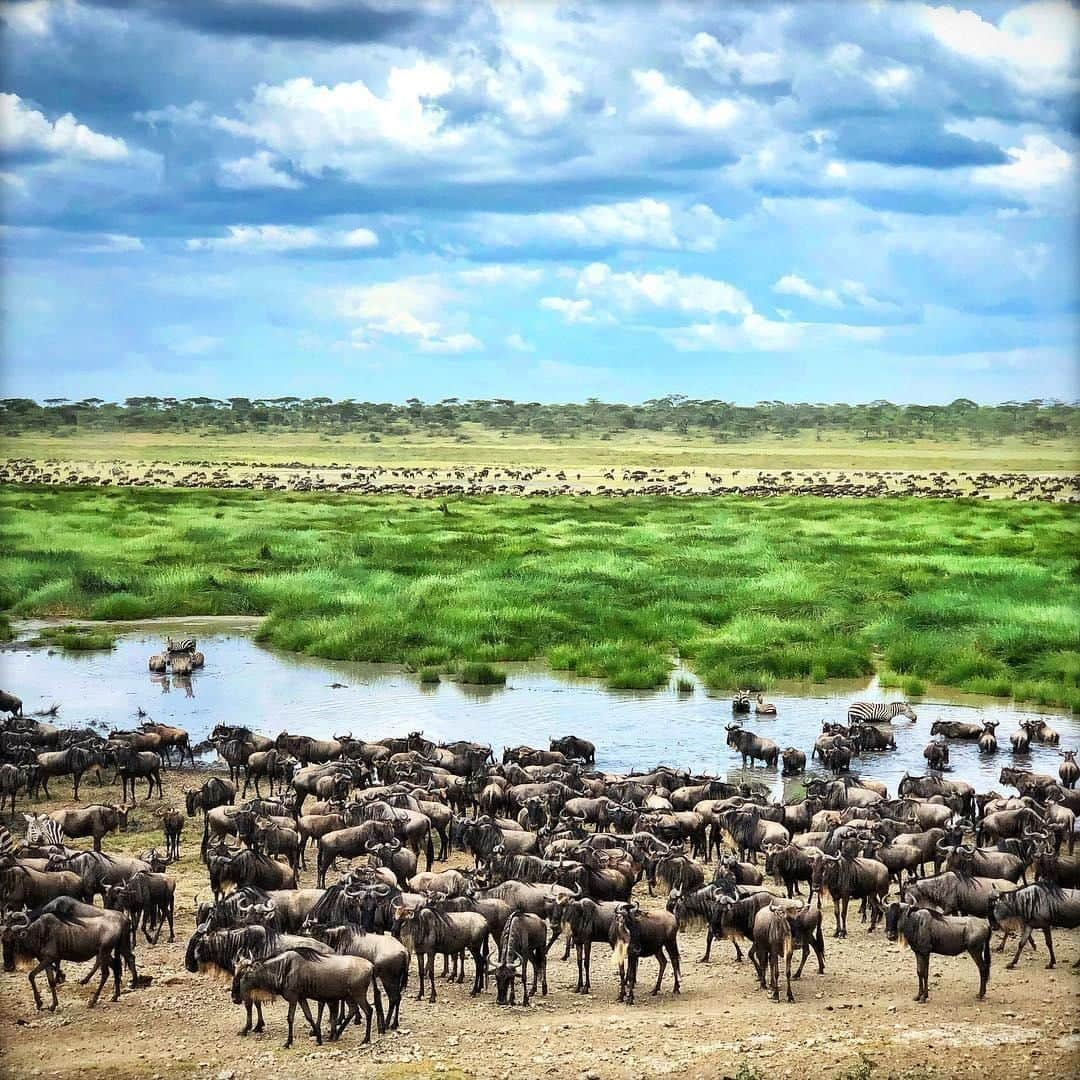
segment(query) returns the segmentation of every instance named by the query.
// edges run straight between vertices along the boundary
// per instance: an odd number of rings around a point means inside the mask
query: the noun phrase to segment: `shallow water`
[[[690,695],[673,691],[610,691],[597,680],[580,679],[536,665],[509,664],[506,687],[475,687],[448,681],[429,687],[395,666],[329,661],[265,649],[251,639],[256,620],[161,621],[122,629],[112,652],[72,653],[12,646],[0,654],[0,685],[21,696],[27,712],[60,702],[59,724],[133,727],[140,707],[154,720],[186,728],[195,741],[204,739],[216,723],[244,724],[272,735],[282,730],[324,737],[343,732],[370,739],[420,730],[434,741],[464,738],[491,744],[498,756],[504,746],[523,744],[547,747],[547,738],[572,733],[589,739],[597,745],[597,768],[614,771],[644,770],[662,762],[736,778],[744,776],[737,756],[725,744],[725,725],[733,720],[728,697],[708,697],[700,686]],[[913,703],[920,720],[894,722],[896,752],[869,754],[853,763],[853,770],[885,781],[892,791],[905,771],[922,775],[930,725],[936,719],[999,720],[998,739],[1005,749],[984,757],[973,743],[951,741],[952,773],[983,790],[996,786],[1001,765],[1013,763],[1056,775],[1060,758],[1054,748],[1034,747],[1031,754],[1013,757],[1007,740],[1020,718],[1039,713],[1008,701],[936,692]],[[847,705],[856,700],[894,700],[897,695],[865,680],[813,685],[784,684],[765,696],[778,707],[778,717],[745,717],[744,726],[785,746],[797,746],[809,754],[825,719],[844,723]],[[147,657],[160,650],[165,634],[195,634],[207,665],[187,681],[148,674]],[[1043,711],[1069,748],[1080,745],[1080,723],[1075,717]],[[748,772],[780,793],[779,770],[759,767]],[[694,680],[693,674],[681,669],[672,674]]]

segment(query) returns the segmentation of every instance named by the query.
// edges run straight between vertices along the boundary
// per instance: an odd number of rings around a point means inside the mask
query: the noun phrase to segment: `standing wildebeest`
[[[1024,721],[1022,726],[1028,731],[1032,741],[1056,746],[1060,740],[1060,734],[1054,729],[1042,718],[1037,718],[1032,720]]]
[[[211,777],[199,788],[184,788],[187,817],[194,817],[199,810],[204,813],[218,806],[235,804],[236,786],[233,782],[216,777]]]
[[[933,741],[924,746],[923,755],[929,768],[936,771],[943,771],[949,767],[949,745],[944,741]]]
[[[269,794],[273,797],[276,783],[283,791],[291,779],[294,763],[292,758],[276,749],[265,751],[255,751],[248,756],[245,768],[245,779],[241,797],[246,797],[249,786],[254,783],[257,797],[261,798],[260,779],[265,777],[269,782]]]
[[[425,977],[429,984],[429,1003],[436,1003],[436,993],[434,971],[436,955],[452,956],[469,951],[473,957],[475,974],[471,995],[475,996],[481,992],[487,957],[489,926],[488,921],[478,912],[467,911],[447,913],[429,906],[417,908],[398,906],[395,917],[397,936],[416,953],[419,979],[418,1001],[424,997]]]
[[[166,858],[174,861],[180,859],[180,841],[185,819],[180,809],[159,807],[153,815],[161,820],[166,849]]]
[[[152,654],[148,660],[148,668],[151,673],[162,674],[166,672],[168,663],[165,655],[161,654]]]
[[[36,754],[42,793],[48,798],[53,798],[47,787],[49,777],[71,774],[73,780],[73,798],[77,800],[80,781],[85,772],[94,767],[104,767],[107,763],[105,755],[99,748],[74,745],[62,751],[52,751]]]
[[[605,942],[610,944],[614,919],[621,905],[617,902],[599,902],[581,895],[557,899],[554,903],[549,918],[553,931],[552,944],[560,929],[567,934],[567,956],[572,943],[576,953],[578,978],[574,993],[590,993],[591,948],[593,943]]]
[[[980,979],[978,999],[984,998],[990,973],[991,961],[990,939],[992,930],[986,919],[970,916],[948,916],[926,908],[916,908],[910,903],[892,902],[886,911],[886,933],[889,941],[903,940],[915,954],[917,963],[918,991],[914,1001],[925,1003],[928,999],[929,960],[931,953],[953,957],[967,951],[978,968]]]
[[[4,690],[0,690],[0,712],[6,712],[13,716],[17,716],[21,717],[23,714],[23,704],[21,699],[14,695]]]
[[[96,960],[94,971],[100,971],[100,981],[87,1006],[95,1007],[111,971],[114,979],[113,1002],[119,999],[123,964],[126,959],[132,972],[133,987],[136,981],[131,925],[127,917],[94,909],[93,916],[81,905],[77,912],[67,909],[39,914],[34,920],[22,912],[10,916],[2,931],[4,945],[12,949],[17,963],[38,962],[27,972],[36,1007],[39,1011],[44,1007],[35,980],[36,975],[45,970],[51,997],[50,1012],[57,1008],[56,982],[60,963]]]
[[[568,758],[579,758],[587,765],[595,765],[595,746],[592,742],[573,736],[567,736],[549,740],[549,749],[556,752],[560,752]]]
[[[743,767],[747,767],[748,761],[751,766],[756,759],[762,760],[766,766],[775,767],[779,754],[779,748],[776,743],[769,739],[763,738],[734,724],[726,726],[727,734],[726,743],[741,755]]]
[[[116,771],[122,782],[122,802],[126,802],[128,787],[130,787],[133,804],[137,801],[136,784],[137,779],[145,779],[148,785],[146,799],[149,800],[156,784],[159,798],[163,798],[163,793],[160,774],[163,760],[159,754],[149,751],[138,751],[128,747],[121,746],[115,750]]]
[[[674,979],[673,994],[681,993],[680,974],[680,958],[677,940],[678,922],[674,915],[666,911],[642,913],[637,902],[623,903],[613,919],[612,940],[615,961],[620,975],[620,991],[618,1000],[633,1006],[639,959],[643,957],[655,957],[659,966],[658,978],[652,994],[658,994],[667,965],[667,958],[670,958]]]
[[[953,738],[967,740],[977,740],[985,729],[982,723],[958,721],[947,721],[939,720],[932,724],[930,732],[931,736],[941,735],[946,738]]]
[[[820,898],[832,899],[836,924],[834,937],[847,937],[847,910],[850,898],[867,900],[871,909],[870,932],[874,930],[882,912],[882,899],[888,893],[890,876],[888,868],[881,862],[852,855],[850,845],[846,845],[839,855],[822,854],[816,861],[813,885]]]
[[[496,982],[497,1004],[516,1004],[516,978],[520,974],[522,986],[523,1005],[528,1006],[530,993],[528,978],[528,969],[531,964],[533,971],[532,994],[535,995],[539,979],[543,996],[547,996],[546,960],[547,942],[546,925],[543,919],[534,914],[516,911],[511,912],[504,925],[500,939],[497,965],[492,969]]]
[[[988,906],[988,918],[992,928],[1020,933],[1020,937],[1015,955],[1006,966],[1009,970],[1016,966],[1023,947],[1030,939],[1034,930],[1042,929],[1049,956],[1047,968],[1053,968],[1056,962],[1051,933],[1052,928],[1076,929],[1080,924],[1080,890],[1063,888],[1048,882],[1038,882],[1012,892],[1001,893],[994,887]],[[1072,966],[1080,968],[1080,957]]]
[[[317,1044],[322,1045],[321,1027],[311,1016],[308,1000],[332,1005],[330,1039],[335,1042],[350,1021],[363,1012],[365,1019],[365,1035],[361,1044],[370,1042],[372,1011],[368,993],[373,981],[373,966],[361,957],[322,953],[308,947],[289,950],[269,959],[259,960],[244,958],[237,961],[232,987],[232,1000],[237,1004],[280,996],[288,1002],[288,1033],[285,1048],[292,1046],[295,1011],[298,1003],[315,1034]],[[338,1021],[334,1018],[338,1003],[349,1006]]]
[[[1023,726],[1010,735],[1010,742],[1013,753],[1028,753],[1030,746],[1030,732]]]
[[[168,922],[170,943],[174,941],[174,899],[176,879],[165,874],[140,871],[122,884],[106,886],[104,893],[104,906],[108,909],[123,911],[131,918],[133,936],[137,934],[140,924],[148,944],[156,944],[164,924]],[[154,932],[151,938],[151,928]]]
[[[983,730],[978,739],[978,745],[980,753],[992,753],[996,752],[998,745],[995,732],[999,722],[995,721],[988,721],[984,723]]]
[[[766,989],[766,967],[769,972],[769,987],[774,1001],[779,1001],[779,963],[782,955],[785,963],[787,1002],[794,1002],[791,986],[791,962],[793,947],[793,935],[788,913],[782,906],[772,904],[758,910],[753,923],[753,945],[751,957],[757,972],[761,988]]]
[[[179,765],[183,765],[185,752],[188,756],[192,767],[194,767],[193,751],[191,747],[188,732],[182,728],[146,721],[141,726],[142,732],[156,734],[160,739],[159,747],[165,759],[166,763],[170,763],[172,749],[177,750],[179,755]]]
[[[372,964],[377,982],[373,983],[377,1016],[382,1014],[378,984],[381,983],[387,994],[387,1006],[384,1023],[386,1028],[396,1030],[399,1025],[400,1002],[407,985],[409,957],[408,950],[398,941],[388,934],[368,933],[353,926],[330,927],[314,924],[308,929],[315,939],[323,942],[339,954],[360,957]]]
[[[805,772],[806,764],[806,757],[805,752],[794,747],[790,747],[783,750],[781,755],[783,763],[782,771],[782,775],[787,776],[797,775]]]
[[[66,809],[49,812],[48,818],[60,825],[65,836],[75,839],[89,837],[93,837],[93,850],[100,853],[102,849],[102,838],[110,832],[127,830],[130,808],[120,805],[95,804],[79,809]]]
[[[1080,778],[1080,765],[1076,762],[1077,751],[1060,751],[1065,760],[1059,765],[1059,776],[1064,787],[1068,789],[1073,789]]]

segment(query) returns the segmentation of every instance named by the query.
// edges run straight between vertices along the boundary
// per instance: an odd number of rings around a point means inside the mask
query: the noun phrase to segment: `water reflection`
[[[740,770],[738,758],[725,744],[725,724],[731,722],[729,699],[707,696],[692,673],[681,670],[673,674],[672,688],[654,692],[606,690],[601,683],[530,665],[508,665],[507,686],[463,685],[448,679],[429,685],[393,666],[333,662],[264,649],[243,632],[193,620],[182,624],[157,624],[124,631],[112,652],[71,654],[15,647],[0,654],[0,685],[22,696],[27,712],[60,701],[63,724],[131,727],[141,707],[157,721],[185,727],[197,743],[218,723],[243,723],[273,734],[283,729],[322,737],[344,731],[369,738],[421,729],[432,740],[468,738],[492,744],[498,756],[505,745],[546,745],[547,738],[575,733],[596,743],[598,768],[610,770],[648,769],[660,761],[734,777],[748,774],[781,792],[779,769]],[[1007,749],[1009,733],[1034,712],[1005,701],[935,693],[933,699],[915,703],[919,722],[893,724],[898,751],[866,755],[853,766],[894,786],[906,771],[920,775],[926,767],[921,754],[934,719],[1000,720],[999,741]],[[798,746],[809,755],[823,720],[844,721],[848,704],[861,698],[884,700],[894,695],[862,680],[816,686],[778,685],[768,695],[779,715],[746,717],[744,726],[785,746]],[[952,774],[984,790],[997,785],[1001,765],[1013,763],[1056,775],[1060,759],[1053,747],[1033,746],[1029,755],[979,755],[976,743],[951,742]],[[207,666],[190,676],[150,675],[145,663],[169,632],[197,634]],[[1071,715],[1053,715],[1052,724],[1061,731],[1063,748],[1080,744],[1080,724]],[[690,678],[697,689],[689,694],[674,690],[674,677]]]

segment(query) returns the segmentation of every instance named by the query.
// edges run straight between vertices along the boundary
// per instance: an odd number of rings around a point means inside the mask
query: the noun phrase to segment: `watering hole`
[[[498,758],[503,747],[524,744],[546,747],[548,738],[573,733],[597,744],[597,769],[612,771],[646,770],[661,762],[736,779],[750,776],[779,794],[783,783],[778,768],[741,769],[738,756],[725,743],[725,725],[733,722],[729,696],[709,696],[690,670],[675,668],[669,688],[650,691],[607,690],[602,682],[553,671],[541,664],[506,664],[506,686],[469,686],[445,677],[438,685],[421,685],[417,676],[396,666],[326,660],[264,648],[252,639],[258,619],[154,620],[118,626],[115,650],[90,652],[51,651],[16,641],[0,652],[0,685],[22,697],[26,713],[60,703],[59,721],[63,726],[134,727],[141,708],[153,720],[186,728],[195,742],[205,739],[217,723],[243,724],[272,735],[282,730],[322,737],[348,732],[369,739],[419,730],[436,741],[465,738],[491,744]],[[1080,717],[996,699],[957,694],[935,688],[924,697],[911,699],[919,720],[893,722],[897,751],[866,754],[852,762],[852,771],[885,781],[892,791],[904,773],[925,773],[923,754],[933,720],[1000,721],[998,753],[981,756],[975,743],[950,739],[952,775],[983,791],[995,788],[1002,765],[1013,764],[1056,776],[1060,759],[1055,747],[1033,746],[1029,754],[1012,755],[1007,738],[1022,719],[1044,714],[1061,735],[1062,748],[1080,745]],[[856,700],[895,701],[901,693],[880,688],[875,680],[846,680],[817,685],[780,683],[764,696],[778,708],[776,717],[746,715],[743,726],[784,746],[796,746],[809,754],[825,720],[845,722],[847,705]],[[168,635],[196,635],[207,665],[188,679],[150,675],[146,661]],[[676,677],[693,681],[696,689],[688,694],[674,690]],[[41,624],[22,625],[24,636]]]

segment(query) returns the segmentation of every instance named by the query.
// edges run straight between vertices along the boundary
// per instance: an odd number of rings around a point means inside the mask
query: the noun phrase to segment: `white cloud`
[[[732,74],[737,75],[742,83],[749,85],[774,83],[784,77],[784,59],[781,53],[764,51],[744,53],[732,46],[724,45],[709,33],[701,32],[683,46],[682,53],[684,62],[688,68],[707,71],[718,82],[729,82]]]
[[[280,169],[276,163],[277,159],[269,151],[259,150],[254,155],[224,162],[220,165],[220,180],[224,187],[235,189],[254,189],[265,188],[298,189],[303,186],[299,181]]]
[[[144,246],[140,238],[124,234],[103,234],[92,241],[76,249],[86,253],[99,253],[103,254],[118,253],[125,253],[144,250]]]
[[[0,6],[0,18],[15,32],[22,32],[38,37],[48,34],[50,29],[50,0],[23,0],[15,3],[9,2]]]
[[[845,165],[838,161],[830,161],[825,169],[827,177],[834,179],[845,179],[848,175],[848,171]]]
[[[389,282],[385,282],[338,291],[335,295],[338,312],[345,318],[363,322],[351,332],[353,347],[364,349],[397,338],[411,342],[420,352],[454,354],[482,348],[484,344],[470,333],[444,324],[443,309],[457,300],[457,294],[435,277],[416,276]]]
[[[361,249],[377,246],[378,238],[374,232],[363,227],[347,231],[323,231],[309,227],[282,225],[228,225],[226,236],[191,238],[186,241],[188,250],[270,252],[287,252],[322,247],[349,248]]]
[[[735,324],[713,322],[696,324],[662,331],[663,336],[681,351],[762,352],[792,351],[798,348],[827,345],[853,341],[863,343],[877,342],[885,335],[882,327],[864,327],[839,324],[795,322],[770,320],[758,313],[751,313]]]
[[[898,92],[911,84],[911,70],[904,66],[900,65],[890,67],[881,71],[869,74],[870,81],[877,89],[887,93]]]
[[[535,346],[524,338],[520,334],[515,332],[507,336],[504,341],[507,347],[515,351],[520,352],[531,353],[536,351]]]
[[[1080,17],[1070,4],[1055,0],[1017,6],[1004,14],[996,25],[970,10],[958,10],[950,6],[922,6],[921,13],[924,24],[933,36],[950,50],[988,67],[1002,68],[1023,89],[1031,91],[1067,89],[1076,85],[1075,67],[1080,29]]]
[[[452,72],[438,63],[418,60],[411,68],[392,67],[387,78],[385,96],[376,94],[361,80],[328,86],[315,83],[311,78],[296,78],[277,85],[260,84],[249,101],[239,105],[240,118],[215,116],[214,125],[232,134],[251,138],[292,161],[301,171],[316,174],[327,168],[340,168],[352,175],[367,175],[379,153],[389,148],[399,153],[434,156],[463,146],[468,132],[446,126],[446,112],[435,103],[455,87]]]
[[[740,113],[735,102],[723,99],[707,105],[686,89],[669,82],[662,72],[655,69],[633,71],[632,75],[636,88],[645,99],[640,108],[640,115],[650,119],[664,121],[667,125],[692,131],[716,131],[731,127]]]
[[[606,263],[593,263],[582,270],[577,279],[577,292],[581,295],[606,301],[614,306],[629,309],[652,307],[688,312],[701,312],[712,315],[719,314],[746,315],[754,310],[745,294],[729,283],[700,275],[684,275],[670,269],[658,272],[613,272]]]
[[[561,313],[568,324],[597,322],[597,317],[592,309],[592,302],[588,299],[582,299],[576,300],[568,298],[551,296],[542,298],[539,302],[540,307]]]
[[[814,286],[798,275],[788,274],[781,277],[773,286],[773,291],[783,294],[798,296],[818,304],[836,308],[843,305],[835,289],[821,288]]]
[[[974,170],[974,178],[977,182],[990,185],[1021,194],[1032,194],[1044,189],[1057,187],[1067,182],[1074,183],[1076,167],[1075,156],[1059,146],[1043,134],[1029,134],[1024,137],[1022,146],[1009,148],[1005,151],[1011,160],[1008,164],[981,167]]]
[[[0,92],[0,149],[10,153],[33,152],[85,160],[114,161],[128,158],[129,152],[124,140],[99,133],[78,122],[70,112],[52,122],[40,112],[27,107],[18,95]]]
[[[544,276],[544,270],[511,264],[498,264],[494,263],[458,272],[457,277],[463,282],[470,285],[498,285],[503,284],[521,287],[539,282]]]

